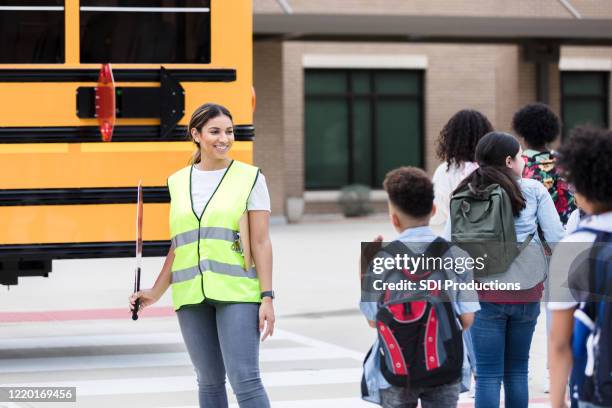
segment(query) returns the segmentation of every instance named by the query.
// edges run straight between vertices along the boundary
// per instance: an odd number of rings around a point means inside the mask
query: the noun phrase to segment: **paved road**
[[[197,407],[195,375],[184,347],[168,295],[135,322],[131,322],[124,306],[132,281],[132,261],[124,259],[57,261],[49,279],[37,278],[23,279],[19,286],[0,290],[0,385],[77,386],[77,407]],[[278,331],[274,337],[262,345],[262,376],[274,406],[281,408],[374,406],[358,400],[361,361],[375,335],[356,310],[358,287],[355,268],[360,240],[367,240],[380,233],[390,238],[394,236],[383,217],[352,221],[329,219],[294,225],[273,226],[272,233],[275,255],[275,288],[278,294],[276,305]],[[536,331],[532,352],[530,382],[531,406],[544,408],[546,396],[542,391],[545,378],[544,320],[543,315]],[[153,282],[163,262],[161,258],[145,259],[143,283],[145,287]],[[48,407],[48,403],[27,403],[13,404],[0,402],[0,407]],[[472,400],[463,393],[460,406],[472,406]],[[60,407],[74,407],[76,404],[51,404]]]

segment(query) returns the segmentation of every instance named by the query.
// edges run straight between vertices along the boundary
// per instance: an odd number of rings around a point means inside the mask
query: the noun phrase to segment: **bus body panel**
[[[2,189],[92,188],[113,187],[135,187],[141,178],[144,186],[166,186],[167,177],[177,170],[189,164],[195,145],[191,142],[131,142],[101,143],[8,144],[0,145],[0,184]],[[252,142],[234,142],[230,155],[239,161],[252,162]]]
[[[0,241],[7,245],[42,244],[133,241],[135,236],[135,204],[104,204],[100,205],[90,204],[88,205],[64,205],[10,206],[0,207],[0,217],[3,221],[3,227],[0,231]],[[168,240],[169,232],[168,221],[169,205],[161,203],[144,204],[143,214],[148,222],[143,223],[143,240]]]
[[[159,256],[167,253],[169,242],[167,176],[188,164],[195,147],[185,134],[191,113],[204,102],[224,104],[232,113],[236,128],[242,132],[232,149],[231,157],[249,163],[253,161],[252,14],[251,0],[210,0],[210,63],[111,63],[114,72],[145,73],[139,80],[115,80],[115,87],[160,87],[160,81],[150,81],[152,72],[159,72],[162,67],[177,78],[184,91],[184,114],[171,134],[160,138],[160,118],[116,118],[113,142],[103,142],[97,134],[98,121],[94,118],[78,118],[77,113],[77,90],[81,87],[94,88],[101,64],[81,63],[81,12],[79,0],[64,0],[64,63],[0,64],[0,98],[3,102],[0,112],[0,223],[0,284],[16,284],[18,276],[46,276],[51,269],[51,260],[66,258],[132,256],[135,235],[136,187],[140,179],[144,187],[144,256]],[[205,78],[212,71],[236,73],[234,79],[182,80],[180,72],[194,71],[193,78]],[[86,79],[66,79],[62,75],[87,71]]]

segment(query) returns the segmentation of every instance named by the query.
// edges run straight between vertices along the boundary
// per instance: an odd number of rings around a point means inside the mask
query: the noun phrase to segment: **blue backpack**
[[[574,362],[570,381],[572,398],[602,406],[612,406],[612,233],[586,228],[582,228],[577,231],[587,231],[597,234],[589,258],[590,263],[588,285],[589,298],[582,302],[574,314],[574,326],[572,342],[572,347]]]

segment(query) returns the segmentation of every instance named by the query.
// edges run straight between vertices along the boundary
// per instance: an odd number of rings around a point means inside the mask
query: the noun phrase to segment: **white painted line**
[[[44,371],[63,371],[86,370],[122,368],[162,367],[175,366],[188,366],[192,364],[186,352],[168,353],[133,354],[117,355],[102,355],[67,357],[21,358],[0,360],[0,374],[20,373]],[[274,362],[304,360],[329,360],[345,358],[353,358],[353,355],[334,349],[324,348],[297,347],[293,348],[260,349],[260,362]]]
[[[365,354],[329,343],[305,336],[282,330],[275,330],[275,337],[278,335],[283,339],[291,340],[304,345],[315,348],[320,348],[328,350],[332,350],[337,353],[342,355],[344,357],[350,357],[359,361],[363,361]]]
[[[155,354],[139,354],[95,356],[63,357],[35,358],[25,358],[0,360],[0,374],[23,373],[45,371],[62,371],[85,370],[153,367],[182,366],[192,365],[187,353],[157,353]]]
[[[262,378],[263,382],[266,387],[282,387],[299,385],[338,384],[350,383],[359,384],[361,380],[362,372],[362,368],[344,368],[342,369],[303,370],[272,372],[262,372]]]
[[[61,6],[0,6],[0,11],[63,11],[65,7]]]
[[[127,345],[143,345],[160,344],[183,343],[183,339],[179,331],[175,332],[153,333],[131,334],[105,335],[58,336],[46,337],[12,338],[0,339],[0,349],[25,349],[71,347],[104,346]]]
[[[140,345],[184,343],[181,333],[178,331],[166,332],[140,333],[128,334],[90,335],[63,336],[61,335],[55,336],[48,336],[20,338],[0,338],[0,349],[24,349],[70,347],[105,346],[128,345]],[[280,340],[293,340],[299,344],[310,345],[310,343],[305,343],[301,340],[295,340],[296,337],[290,333],[278,331],[261,345],[264,348],[271,343]]]
[[[195,375],[189,376],[126,378],[107,380],[71,381],[16,384],[10,386],[33,387],[39,386],[52,387],[77,387],[77,396],[114,395],[130,394],[139,389],[142,390],[146,389],[148,393],[158,393],[196,391],[197,387]],[[359,383],[362,369],[349,369],[300,370],[262,373],[262,379],[265,387],[279,387],[295,385],[317,385],[322,384]]]
[[[284,401],[274,402],[273,406],[276,408],[310,408],[314,407],[319,408],[358,408],[362,407],[367,408],[373,408],[372,404],[364,401],[359,398],[339,398],[337,399],[320,399],[304,400]],[[230,408],[238,408],[238,404],[230,404]]]
[[[299,400],[277,401],[271,401],[273,408],[312,408],[314,407],[319,408],[354,408],[352,407],[361,408],[361,407],[368,408],[373,408],[372,404],[364,401],[359,398],[335,398],[333,399],[321,399]],[[198,406],[187,406],[165,407],[163,408],[198,408]],[[239,408],[238,403],[230,403],[228,408]]]
[[[171,13],[182,12],[189,13],[187,12],[198,13],[209,13],[211,8],[201,7],[134,7],[96,7],[84,6],[79,8],[82,11],[90,11],[113,12],[162,12]]]
[[[468,395],[470,394],[469,392],[459,393],[459,398],[458,402],[461,403],[469,402],[473,402],[476,400]],[[472,386],[475,386],[473,383]]]

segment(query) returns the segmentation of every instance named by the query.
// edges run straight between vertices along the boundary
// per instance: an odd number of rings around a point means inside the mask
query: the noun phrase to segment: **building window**
[[[609,99],[609,74],[605,72],[564,72],[562,75],[562,115],[564,127],[563,133],[564,137],[568,136],[573,128],[580,125],[589,125],[607,128],[609,124],[609,107],[608,103]]]
[[[159,0],[144,2],[137,0],[82,0],[80,10],[81,63],[210,63],[211,53],[210,48],[210,0]]]
[[[357,183],[380,189],[385,175],[390,169],[407,165],[423,167],[423,72],[404,70],[363,70],[307,69],[305,73],[305,137],[306,189],[336,189]]]
[[[3,0],[0,5],[0,64],[26,64],[49,63],[63,63],[65,58],[64,51],[64,30],[64,0]]]

